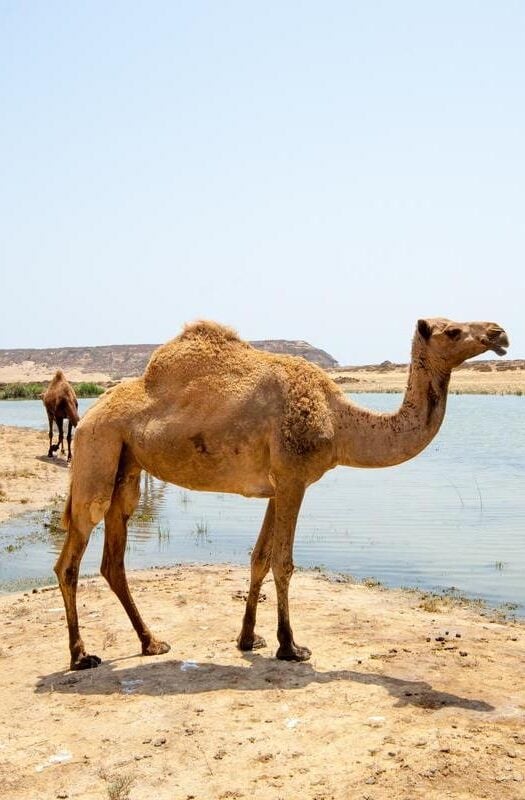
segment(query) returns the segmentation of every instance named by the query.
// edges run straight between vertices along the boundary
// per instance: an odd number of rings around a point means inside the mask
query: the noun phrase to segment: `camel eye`
[[[461,334],[461,330],[458,328],[449,328],[445,330],[445,334],[452,340],[456,340],[460,338]]]

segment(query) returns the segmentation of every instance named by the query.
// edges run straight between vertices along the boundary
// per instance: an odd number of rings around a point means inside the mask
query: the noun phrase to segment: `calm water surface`
[[[321,566],[329,570],[349,573],[359,578],[373,576],[390,586],[411,586],[436,590],[453,587],[494,604],[517,603],[519,614],[525,615],[525,492],[525,429],[523,422],[525,399],[517,396],[450,396],[447,414],[439,435],[419,457],[398,467],[374,470],[336,468],[307,491],[299,520],[294,555],[298,567]],[[231,562],[247,564],[264,514],[265,501],[220,494],[190,492],[144,476],[142,499],[130,527],[126,560],[129,568],[185,562]],[[0,524],[0,590],[6,591],[52,579],[52,567],[61,546],[62,533],[55,528],[57,513],[47,512]],[[46,427],[40,401],[5,401],[0,403],[0,424]],[[82,564],[84,574],[98,571],[101,556],[103,532],[95,530]],[[356,403],[388,411],[400,405],[400,395],[355,395]],[[81,401],[82,411],[94,401]]]

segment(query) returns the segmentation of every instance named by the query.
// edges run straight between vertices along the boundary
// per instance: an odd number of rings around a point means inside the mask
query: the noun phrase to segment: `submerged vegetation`
[[[0,384],[0,400],[21,399],[32,400],[37,399],[41,399],[42,393],[47,389],[47,382],[39,382],[23,383],[19,382],[15,383]],[[105,387],[93,382],[71,383],[78,398],[88,398],[97,397],[105,391]]]

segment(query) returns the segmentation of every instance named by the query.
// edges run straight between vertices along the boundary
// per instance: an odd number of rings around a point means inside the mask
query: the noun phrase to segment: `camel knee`
[[[54,566],[54,571],[61,586],[71,587],[77,585],[79,573],[79,566],[76,564],[72,564],[66,565],[60,556]]]

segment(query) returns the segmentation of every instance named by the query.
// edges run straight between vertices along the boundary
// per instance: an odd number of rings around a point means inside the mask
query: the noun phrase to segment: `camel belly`
[[[271,497],[275,492],[269,478],[270,467],[268,450],[264,447],[256,447],[253,443],[214,437],[201,432],[182,437],[174,433],[171,437],[166,429],[157,438],[149,428],[147,443],[135,442],[131,445],[134,454],[141,467],[161,480],[192,490],[233,493],[251,497]]]

